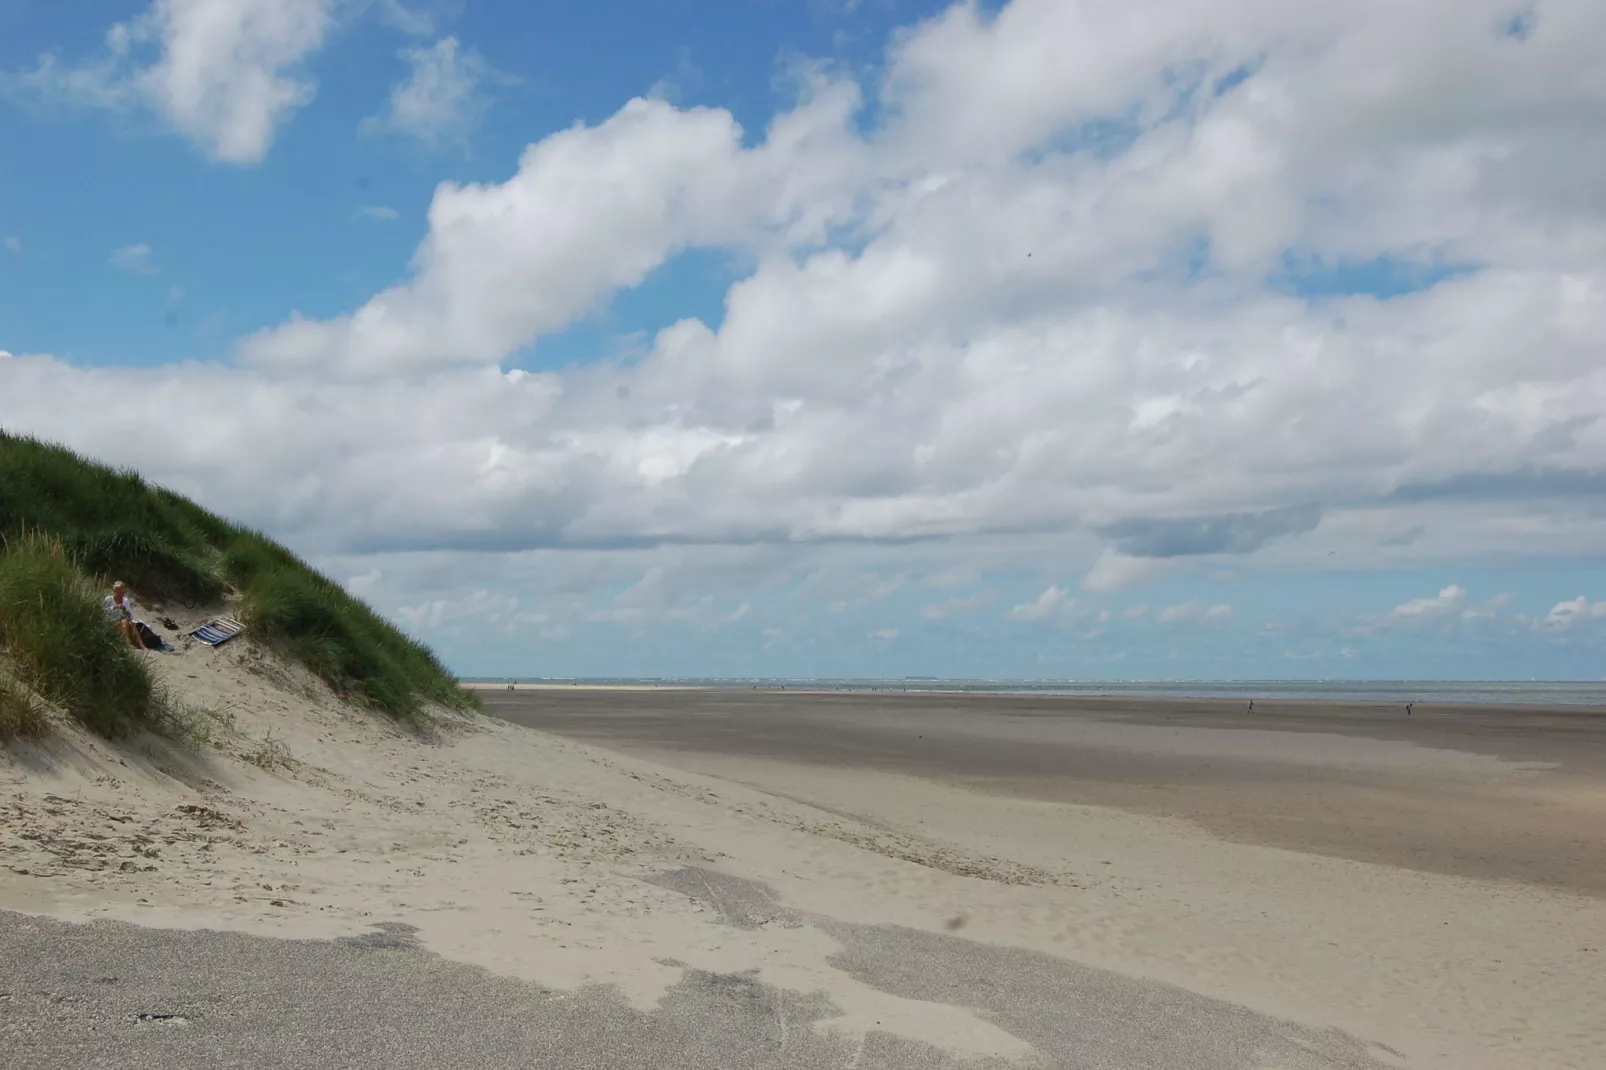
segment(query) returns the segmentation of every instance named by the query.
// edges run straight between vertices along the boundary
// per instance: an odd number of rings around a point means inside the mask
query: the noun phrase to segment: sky
[[[1264,0],[1008,0],[754,0],[556,3],[462,0],[0,0],[0,424],[140,473],[279,538],[471,676],[907,676],[1074,679],[1606,679],[1606,64],[1606,7],[1597,0],[1362,0],[1333,6]]]

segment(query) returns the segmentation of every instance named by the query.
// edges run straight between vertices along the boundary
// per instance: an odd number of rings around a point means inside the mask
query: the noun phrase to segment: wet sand
[[[787,778],[762,771],[783,765],[880,770],[1008,797],[1112,807],[1140,814],[1184,819],[1221,838],[1460,877],[1513,881],[1595,896],[1606,894],[1606,709],[1418,705],[1408,717],[1402,704],[1256,703],[1253,713],[1238,703],[1195,700],[949,694],[577,689],[483,690],[487,710],[507,720],[703,773],[778,791]],[[799,800],[827,808],[834,801],[813,790]]]

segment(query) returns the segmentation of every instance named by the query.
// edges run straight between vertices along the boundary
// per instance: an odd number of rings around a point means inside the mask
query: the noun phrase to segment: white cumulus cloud
[[[1162,562],[1154,559],[1132,557],[1107,549],[1102,551],[1082,579],[1082,587],[1087,590],[1100,591],[1120,590],[1140,586],[1155,577],[1163,567]]]
[[[1457,584],[1443,587],[1435,596],[1413,599],[1396,606],[1386,617],[1388,623],[1404,625],[1419,624],[1443,620],[1457,620],[1467,623],[1492,620],[1513,600],[1509,594],[1498,594],[1479,605],[1471,603],[1468,592]]]
[[[297,318],[243,341],[241,359],[267,368],[320,366],[371,375],[458,364],[489,364],[582,316],[612,292],[636,285],[674,253],[691,246],[739,242],[769,227],[806,226],[811,237],[848,210],[852,202],[833,203],[833,191],[853,176],[836,174],[829,150],[851,136],[842,125],[851,101],[840,91],[778,120],[766,144],[743,150],[740,129],[728,112],[708,109],[679,110],[664,102],[636,99],[598,127],[574,126],[527,148],[516,174],[502,184],[440,186],[429,211],[430,233],[417,253],[413,278],[376,296],[348,316],[322,321]],[[696,360],[709,331],[695,320],[662,331],[656,368],[672,365],[679,351]]]
[[[1156,614],[1156,619],[1163,623],[1178,623],[1202,620],[1223,620],[1232,616],[1232,606],[1225,603],[1207,604],[1197,599],[1189,602],[1161,608]]]
[[[1574,599],[1557,603],[1548,612],[1545,619],[1547,625],[1557,628],[1567,628],[1585,621],[1606,619],[1606,600],[1592,601],[1581,595]]]
[[[1451,584],[1443,588],[1434,596],[1414,599],[1398,605],[1391,611],[1390,616],[1398,620],[1416,620],[1440,617],[1461,612],[1467,601],[1467,593],[1461,586]]]
[[[429,145],[463,139],[482,118],[490,103],[481,86],[494,72],[475,49],[462,47],[456,37],[445,37],[427,48],[405,48],[400,55],[412,66],[407,79],[392,86],[384,111],[364,121],[363,130],[375,133],[393,133],[409,136]]]
[[[145,109],[155,114],[215,159],[236,164],[254,164],[265,157],[278,128],[292,112],[312,101],[316,85],[302,70],[303,61],[322,46],[330,29],[337,0],[155,0],[147,10],[128,21],[114,24],[107,33],[104,55],[90,63],[74,67],[46,54],[33,70],[9,77],[9,82],[44,101],[118,110]]]
[[[109,262],[114,266],[134,274],[149,276],[159,274],[159,269],[151,263],[152,248],[146,243],[135,243],[115,249],[109,258]]]
[[[1079,608],[1077,602],[1065,589],[1055,585],[1044,590],[1035,601],[1016,605],[1009,610],[1007,615],[1010,619],[1022,621],[1063,620],[1074,616]]]

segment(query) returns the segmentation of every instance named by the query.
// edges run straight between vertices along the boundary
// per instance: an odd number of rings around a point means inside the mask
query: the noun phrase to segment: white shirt
[[[108,620],[126,619],[131,621],[135,620],[135,606],[133,598],[125,592],[121,606],[117,604],[115,596],[111,594],[106,595],[103,600],[103,609]]]

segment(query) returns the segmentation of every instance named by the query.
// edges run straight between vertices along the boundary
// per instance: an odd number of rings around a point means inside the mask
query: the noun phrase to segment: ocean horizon
[[[461,678],[465,683],[486,684],[507,683],[586,686],[626,686],[725,689],[778,689],[1066,695],[1097,697],[1253,699],[1259,701],[1320,701],[1606,707],[1606,681],[1269,680],[1030,680],[923,677],[869,678],[695,677],[552,677],[498,676]]]

